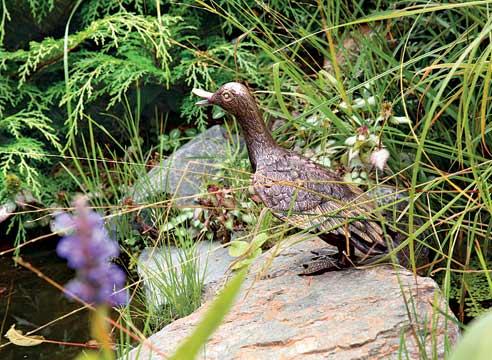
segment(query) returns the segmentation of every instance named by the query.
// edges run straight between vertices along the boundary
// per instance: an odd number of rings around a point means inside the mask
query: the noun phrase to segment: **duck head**
[[[256,103],[252,95],[246,86],[240,83],[234,82],[230,82],[223,85],[214,93],[199,89],[193,89],[192,93],[197,96],[201,97],[202,99],[195,104],[200,106],[215,105],[219,106],[228,113],[239,117],[243,116],[246,112],[258,109],[257,108]]]

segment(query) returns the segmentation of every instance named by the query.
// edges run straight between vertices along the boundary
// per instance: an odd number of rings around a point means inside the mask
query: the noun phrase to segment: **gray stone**
[[[396,359],[400,358],[417,359],[424,358],[422,352],[426,352],[429,358],[444,358],[446,342],[450,346],[455,343],[459,335],[459,330],[449,309],[437,285],[432,279],[416,276],[404,269],[387,265],[325,273],[317,276],[304,277],[298,276],[300,264],[308,260],[310,251],[325,246],[320,240],[311,240],[286,247],[274,260],[266,272],[260,270],[272,252],[266,253],[256,262],[234,306],[220,327],[209,339],[199,359],[253,359],[257,360],[268,359]],[[208,302],[194,313],[169,325],[148,339],[151,344],[165,354],[171,355],[181,341],[187,337],[201,320],[207,308]],[[148,346],[141,346],[138,359],[160,359],[160,355],[151,352]],[[136,359],[137,348],[129,354],[128,359]],[[419,348],[416,337],[424,344]]]
[[[137,267],[138,274],[143,280],[147,301],[152,301],[152,305],[159,307],[166,303],[165,296],[160,290],[159,284],[162,280],[169,272],[169,268],[173,267],[177,274],[177,278],[184,281],[185,277],[181,275],[182,273],[182,267],[181,263],[185,260],[183,250],[174,246],[170,246],[165,248],[148,248],[144,249],[139,257]],[[202,241],[197,243],[193,255],[196,259],[195,263],[198,276],[202,279],[206,289],[211,286],[223,277],[234,258],[228,255],[228,251],[223,245],[215,241]]]
[[[195,196],[203,192],[203,183],[213,175],[219,171],[219,164],[227,159],[228,141],[226,137],[226,130],[222,127],[217,125],[200,134],[177,150],[170,156],[164,160],[157,166],[150,170],[148,174],[135,185],[133,189],[133,198],[136,202],[140,203],[145,201],[151,197],[166,193],[174,197],[176,204],[181,206],[186,205],[191,205],[195,203]]]
[[[14,202],[10,201],[0,205],[0,223],[4,222],[6,220],[11,216],[13,215],[17,207],[17,206]]]
[[[390,216],[395,212],[399,215],[407,208],[409,204],[408,199],[409,193],[404,189],[398,189],[397,187],[390,185],[378,185],[368,190],[368,195],[375,199],[377,203],[380,207],[384,208],[383,214]]]

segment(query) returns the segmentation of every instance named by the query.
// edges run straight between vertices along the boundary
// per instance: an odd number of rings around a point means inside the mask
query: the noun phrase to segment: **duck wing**
[[[254,187],[258,195],[275,216],[297,227],[311,232],[330,233],[347,237],[361,252],[374,254],[383,252],[386,248],[383,231],[379,224],[375,222],[373,201],[358,188],[346,183],[333,171],[323,167],[304,157],[292,152],[284,151],[261,162],[257,168],[253,180]]]

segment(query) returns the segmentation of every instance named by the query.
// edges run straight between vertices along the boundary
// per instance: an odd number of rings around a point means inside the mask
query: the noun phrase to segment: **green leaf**
[[[231,218],[229,218],[224,224],[225,228],[230,231],[233,231],[234,227],[234,220]]]
[[[492,353],[492,343],[490,340],[490,335],[492,332],[492,313],[491,311],[473,321],[450,357],[450,360],[467,360],[471,359],[476,360],[489,360]]]
[[[252,242],[252,246],[256,249],[256,248],[260,248],[268,239],[268,235],[265,233],[260,233],[253,238]]]
[[[185,130],[185,135],[188,137],[193,137],[197,135],[197,131],[196,128],[190,128]]]
[[[172,139],[179,139],[181,136],[181,131],[179,129],[175,128],[176,129],[171,130],[169,134],[169,137]]]
[[[255,219],[253,215],[249,214],[243,214],[241,220],[244,222],[249,224],[253,223]]]
[[[231,267],[232,270],[239,270],[244,268],[250,265],[254,260],[253,256],[249,258],[246,258],[238,261],[234,263]]]
[[[262,254],[262,250],[260,246],[259,248],[255,249],[251,257],[251,260],[253,260]]]
[[[249,248],[250,244],[248,243],[249,242],[236,240],[231,242],[229,248],[229,255],[233,257],[237,257],[241,256],[245,254]]]
[[[96,352],[83,352],[76,357],[75,360],[104,360],[104,358]]]
[[[205,314],[204,318],[198,325],[191,335],[183,342],[181,344],[176,351],[170,358],[170,360],[191,360],[195,358],[201,348],[210,336],[219,326],[226,315],[229,311],[233,304],[234,300],[238,294],[247,273],[247,269],[244,269],[231,280],[228,283],[217,298],[213,302]]]
[[[225,112],[220,108],[216,106],[213,109],[212,119],[213,118],[215,120],[219,119],[225,116]]]

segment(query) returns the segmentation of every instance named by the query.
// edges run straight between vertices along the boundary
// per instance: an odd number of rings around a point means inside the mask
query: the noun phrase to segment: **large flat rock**
[[[341,359],[395,359],[401,358],[418,359],[423,358],[419,353],[425,351],[431,359],[435,350],[436,358],[444,358],[445,341],[453,345],[459,336],[459,329],[450,319],[454,318],[442,296],[437,285],[432,279],[416,276],[406,270],[387,265],[325,273],[317,276],[299,276],[300,265],[309,258],[310,251],[325,246],[320,240],[309,240],[286,248],[273,261],[267,271],[261,271],[269,252],[258,260],[249,276],[235,305],[217,331],[211,336],[200,358],[205,359]],[[190,334],[202,317],[207,308],[207,303],[192,314],[174,322],[148,339],[164,353],[171,354],[180,342]],[[158,355],[151,354],[148,348],[142,346],[138,359],[160,359]],[[136,348],[128,358],[136,359]],[[419,348],[416,336],[423,345]]]

